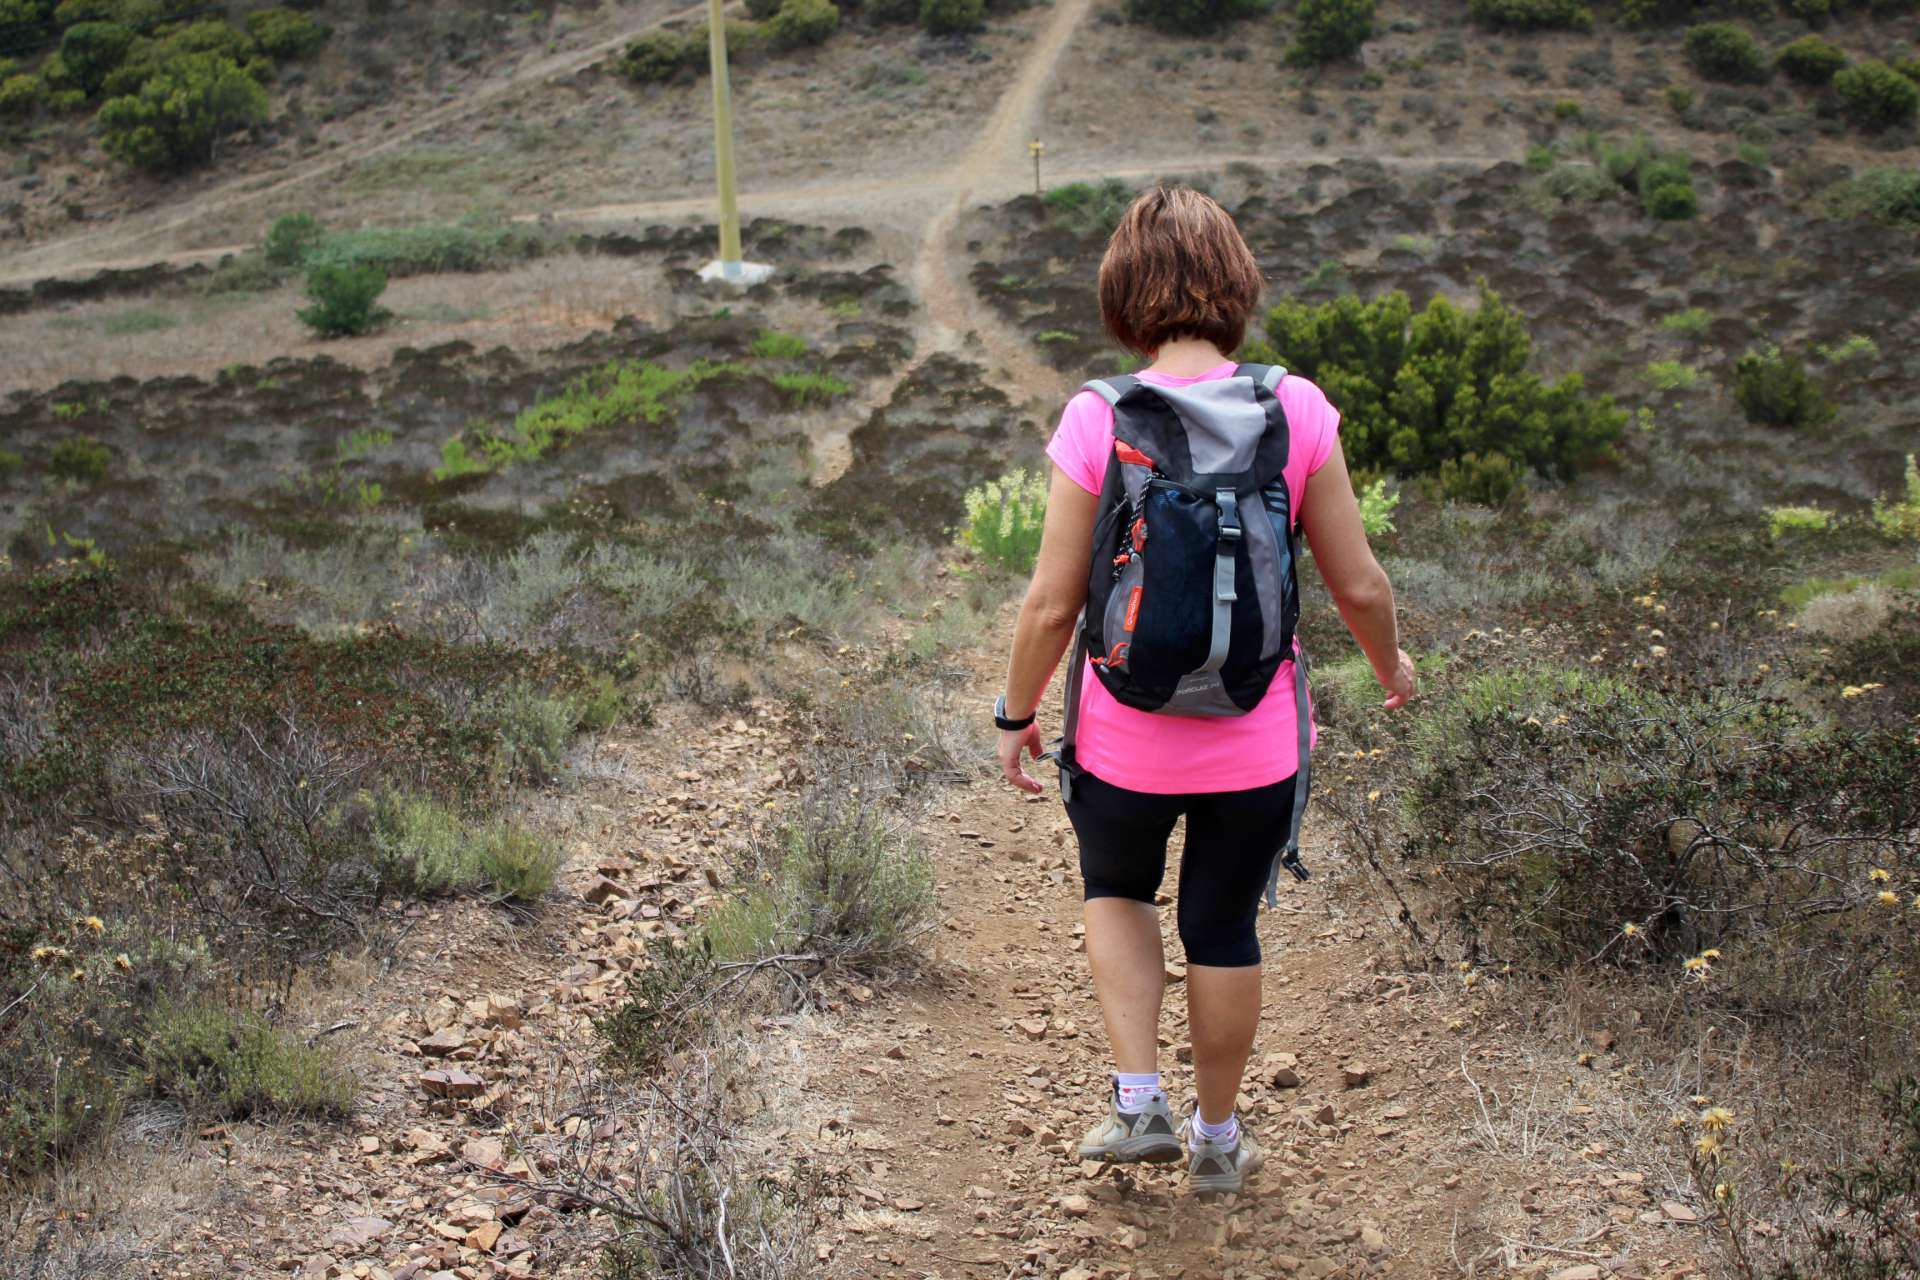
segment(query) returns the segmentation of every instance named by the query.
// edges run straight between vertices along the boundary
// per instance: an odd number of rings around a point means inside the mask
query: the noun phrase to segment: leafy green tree
[[[817,45],[826,41],[839,26],[839,10],[832,0],[782,0],[781,6],[767,25],[768,38],[775,48],[786,49]]]
[[[1820,35],[1808,34],[1786,45],[1777,55],[1776,64],[1791,80],[1810,86],[1821,86],[1830,83],[1838,72],[1846,67],[1848,60],[1844,52]]]
[[[1301,0],[1296,12],[1298,29],[1286,59],[1294,65],[1316,65],[1351,58],[1372,35],[1375,12],[1375,0]]]
[[[109,99],[98,114],[104,148],[118,160],[152,172],[166,174],[212,158],[219,141],[236,131],[262,122],[268,114],[268,97],[258,82],[231,59],[210,52],[178,55],[134,93]]]
[[[67,79],[90,96],[99,92],[109,74],[122,64],[138,37],[131,28],[114,22],[82,22],[67,28],[62,37],[59,54]]]
[[[304,13],[284,8],[269,8],[250,12],[245,19],[247,29],[262,50],[277,62],[295,61],[311,57],[323,47],[331,35],[331,28]]]
[[[1911,123],[1920,111],[1920,86],[1884,62],[1871,59],[1838,72],[1832,82],[1850,119],[1860,127],[1873,130]]]
[[[297,317],[321,337],[358,336],[366,334],[392,316],[391,312],[379,306],[377,301],[387,285],[387,275],[377,267],[348,267],[320,265],[308,272],[305,292],[312,305],[297,312]]]
[[[1769,70],[1766,59],[1755,39],[1742,28],[1730,22],[1707,22],[1690,27],[1684,36],[1683,49],[1688,63],[1701,75],[1709,79],[1738,83],[1764,81]]]
[[[919,15],[921,24],[930,32],[936,34],[953,34],[977,32],[984,28],[985,8],[984,0],[921,0]]]
[[[1532,348],[1523,319],[1482,283],[1478,308],[1466,311],[1438,295],[1416,316],[1405,293],[1396,292],[1366,304],[1349,295],[1318,306],[1288,300],[1268,311],[1268,344],[1247,359],[1272,359],[1318,382],[1343,412],[1343,438],[1351,466],[1415,474],[1436,471],[1447,461],[1475,455],[1474,472],[1484,474],[1492,454],[1561,478],[1608,451],[1627,419],[1608,397],[1589,399],[1577,372],[1549,385],[1527,370]]]
[[[1266,6],[1261,0],[1127,0],[1126,15],[1130,21],[1151,26],[1174,35],[1193,36],[1209,34],[1227,25],[1263,12]]]
[[[161,38],[137,40],[123,63],[107,76],[101,91],[108,97],[129,96],[137,93],[146,82],[170,68],[178,59],[195,54],[211,54],[230,60],[261,84],[273,76],[273,63],[261,54],[250,37],[224,22],[215,20],[190,23],[172,28]]]

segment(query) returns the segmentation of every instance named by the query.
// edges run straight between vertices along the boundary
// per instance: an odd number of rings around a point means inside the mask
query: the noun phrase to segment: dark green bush
[[[1692,218],[1697,211],[1697,199],[1686,160],[1674,157],[1662,157],[1643,166],[1638,173],[1637,188],[1645,211],[1652,217],[1662,220],[1682,220]]]
[[[1576,0],[1470,0],[1469,13],[1473,21],[1488,29],[1510,31],[1526,31],[1548,29],[1585,31],[1593,29],[1593,17],[1590,9]]]
[[[1245,359],[1276,362],[1318,382],[1343,412],[1343,437],[1350,465],[1413,474],[1432,472],[1448,459],[1499,454],[1521,465],[1562,478],[1609,452],[1627,417],[1606,397],[1588,399],[1581,376],[1573,373],[1550,385],[1526,370],[1532,350],[1524,319],[1482,284],[1478,308],[1466,311],[1438,295],[1416,316],[1405,293],[1396,292],[1366,304],[1351,295],[1317,306],[1289,300],[1271,309],[1266,316],[1267,342],[1251,344]]]
[[[23,116],[31,113],[42,100],[43,90],[41,78],[35,74],[20,73],[0,78],[0,116]]]
[[[985,29],[985,0],[920,0],[919,21],[930,33],[939,34],[972,33]]]
[[[1693,26],[1686,32],[1683,47],[1687,62],[1701,75],[1709,79],[1739,83],[1760,82],[1767,77],[1768,67],[1765,55],[1750,33],[1731,22],[1709,22]]]
[[[1135,195],[1133,189],[1116,179],[1106,179],[1096,184],[1077,182],[1049,189],[1042,198],[1050,220],[1055,220],[1077,235],[1103,239],[1110,235]]]
[[[114,22],[83,22],[68,28],[63,34],[59,54],[61,64],[69,81],[90,96],[99,92],[108,76],[124,62],[136,39],[136,33],[130,28]]]
[[[1294,65],[1316,65],[1351,58],[1372,35],[1375,10],[1374,0],[1300,0],[1295,13],[1297,27],[1294,40],[1287,53],[1287,60]]]
[[[839,8],[830,0],[783,0],[779,8],[767,25],[767,37],[774,48],[783,50],[818,45],[826,41],[838,28],[840,17]]]
[[[1796,428],[1825,425],[1835,414],[1824,392],[1797,357],[1773,347],[1745,353],[1735,363],[1735,400],[1749,421],[1761,425]]]
[[[1458,459],[1446,459],[1433,474],[1431,488],[1434,495],[1445,501],[1500,508],[1517,496],[1526,493],[1523,471],[1505,454],[1495,453],[1484,456],[1469,452]]]
[[[779,10],[781,6],[781,0],[748,0],[747,7],[750,16],[754,21],[764,22],[772,18]]]
[[[1830,83],[1836,74],[1847,65],[1848,60],[1844,52],[1823,37],[1816,34],[1810,34],[1793,41],[1781,49],[1776,59],[1776,66],[1793,81],[1810,86],[1821,86]]]
[[[1266,10],[1264,0],[1126,0],[1126,15],[1129,21],[1150,26],[1180,36],[1197,36],[1211,33],[1226,25],[1255,15]]]
[[[1849,118],[1860,128],[1875,130],[1911,123],[1920,111],[1920,86],[1884,62],[1871,60],[1844,69],[1834,76],[1832,83]]]
[[[199,21],[169,28],[163,36],[137,41],[122,64],[108,75],[102,89],[103,96],[114,97],[136,94],[149,80],[172,69],[175,63],[192,55],[213,55],[230,61],[263,85],[273,74],[273,64],[247,35],[223,21]]]
[[[1844,217],[1865,217],[1895,225],[1920,226],[1920,170],[1878,168],[1863,171],[1839,184],[1828,193],[1825,203],[1831,212]]]
[[[304,13],[283,8],[268,8],[247,13],[245,26],[262,50],[277,62],[295,61],[314,56],[331,36],[331,28]]]
[[[108,100],[98,116],[104,148],[118,160],[151,172],[166,173],[212,159],[220,139],[265,120],[269,102],[259,83],[232,60],[216,54],[194,53],[174,58],[134,93]]]
[[[626,77],[638,83],[659,83],[667,81],[694,65],[688,57],[688,42],[684,36],[668,31],[653,31],[643,34],[627,44],[620,59],[620,69]]]
[[[322,239],[323,231],[317,220],[308,213],[297,213],[280,216],[272,225],[265,240],[263,251],[266,261],[271,265],[289,268],[301,267]]]
[[[860,9],[869,21],[878,24],[904,24],[920,22],[920,0],[866,0]]]
[[[53,449],[49,464],[50,471],[58,477],[79,482],[95,482],[105,476],[111,463],[111,453],[106,445],[90,437],[78,436],[63,440]]]
[[[392,314],[376,303],[388,283],[386,274],[377,267],[347,267],[319,265],[308,272],[305,292],[312,305],[296,312],[298,318],[322,337],[365,335]]]

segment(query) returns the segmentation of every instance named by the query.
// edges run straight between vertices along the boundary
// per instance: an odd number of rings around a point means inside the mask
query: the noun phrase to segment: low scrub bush
[[[628,43],[622,53],[619,64],[622,74],[636,83],[648,84],[668,82],[685,70],[697,74],[708,65],[708,53],[704,46],[697,46],[685,35],[669,31],[654,31],[645,33]]]
[[[1593,16],[1589,7],[1575,0],[1469,0],[1469,14],[1473,21],[1491,30],[1521,32],[1537,30],[1559,30],[1590,31],[1593,26]]]
[[[1309,66],[1350,59],[1372,35],[1375,12],[1375,0],[1301,0],[1295,11],[1296,31],[1286,59],[1294,65]]]
[[[433,273],[487,271],[540,256],[551,248],[553,242],[539,228],[476,215],[451,223],[433,223],[410,227],[373,227],[322,233],[307,249],[300,265],[309,267],[325,265],[343,268],[377,268],[391,277]]]
[[[920,0],[918,14],[921,25],[932,34],[961,34],[977,32],[984,29],[986,8],[985,0]]]
[[[1690,66],[1704,78],[1736,83],[1755,83],[1765,79],[1768,71],[1767,59],[1752,35],[1743,28],[1730,22],[1708,22],[1689,27],[1683,41],[1683,51]]]
[[[690,943],[659,935],[650,941],[645,957],[628,978],[620,1005],[594,1025],[602,1041],[602,1055],[610,1064],[635,1073],[651,1072],[663,1061],[704,1038],[715,1018],[714,995],[722,976],[717,972],[712,948],[704,936]]]
[[[752,354],[757,358],[791,360],[804,358],[808,352],[808,345],[804,338],[793,334],[763,329],[756,334],[751,347]]]
[[[1184,37],[1190,37],[1212,33],[1227,25],[1256,15],[1264,11],[1262,0],[1127,0],[1125,10],[1128,20]]]
[[[391,317],[391,311],[377,304],[387,285],[386,273],[376,267],[346,267],[322,264],[308,270],[305,293],[311,305],[296,311],[297,317],[322,338],[365,335]]]
[[[1663,332],[1695,336],[1705,333],[1712,321],[1712,314],[1703,308],[1691,308],[1662,317],[1659,327]]]
[[[813,372],[787,372],[773,375],[771,380],[775,387],[783,393],[789,404],[796,407],[819,406],[827,404],[850,389],[850,385],[830,375]]]
[[[307,14],[296,10],[276,7],[251,11],[245,16],[246,28],[263,51],[277,62],[297,61],[312,57],[325,45],[331,34],[331,28]]]
[[[1483,456],[1469,452],[1457,459],[1445,459],[1432,474],[1430,488],[1435,497],[1443,501],[1501,508],[1526,492],[1524,471],[1505,454],[1493,453]]]
[[[1882,533],[1891,538],[1920,541],[1920,463],[1914,454],[1908,453],[1905,462],[1903,495],[1890,499],[1875,499],[1872,508],[1872,518],[1875,525]]]
[[[1823,509],[1810,506],[1780,506],[1767,509],[1769,536],[1776,541],[1791,533],[1818,533],[1827,531],[1833,527],[1833,514]]]
[[[1049,189],[1041,199],[1051,221],[1056,220],[1074,234],[1088,238],[1103,239],[1110,235],[1135,195],[1133,189],[1116,179],[1105,179],[1098,183],[1077,182]]]
[[[1920,86],[1884,62],[1872,59],[1841,70],[1833,77],[1832,84],[1849,119],[1858,127],[1874,131],[1912,123],[1920,111]]]
[[[1820,426],[1831,420],[1835,412],[1824,391],[1798,358],[1773,346],[1744,353],[1734,365],[1734,399],[1750,422],[1775,427],[1798,428]]]
[[[139,1090],[147,1096],[179,1102],[194,1116],[236,1120],[255,1115],[331,1117],[348,1113],[356,1090],[353,1078],[341,1069],[333,1051],[301,1043],[254,1014],[237,1012],[207,1002],[161,1008],[146,1022],[140,1044]]]
[[[98,114],[102,145],[109,154],[127,164],[155,173],[169,173],[212,160],[221,139],[266,120],[269,99],[257,80],[230,57],[211,52],[180,54],[140,83],[136,91],[108,99]]]
[[[1364,532],[1370,538],[1378,538],[1395,531],[1394,514],[1400,504],[1401,494],[1397,491],[1389,491],[1387,477],[1378,477],[1360,489],[1356,494]]]
[[[1484,460],[1494,454],[1551,475],[1566,476],[1608,453],[1627,420],[1608,398],[1588,399],[1578,373],[1549,384],[1527,370],[1532,353],[1524,319],[1483,284],[1477,309],[1466,310],[1438,295],[1416,316],[1406,295],[1398,292],[1364,303],[1350,296],[1317,305],[1288,300],[1267,312],[1267,342],[1249,344],[1246,359],[1283,364],[1318,382],[1343,409],[1343,437],[1352,466],[1419,475],[1471,453]]]
[[[1837,216],[1868,218],[1893,225],[1920,227],[1920,169],[1875,168],[1865,170],[1839,184],[1828,193],[1825,204]]]
[[[1793,41],[1780,50],[1775,63],[1783,73],[1800,84],[1817,87],[1829,84],[1838,72],[1847,66],[1848,60],[1844,52],[1823,37],[1816,34],[1809,34]]]
[[[1614,182],[1637,197],[1648,214],[1660,220],[1685,220],[1697,213],[1697,196],[1692,185],[1689,161],[1683,156],[1658,152],[1643,134],[1626,143],[1599,142],[1594,153],[1599,165]]]
[[[779,9],[766,25],[767,38],[774,48],[783,50],[817,45],[825,42],[838,28],[841,13],[832,0],[782,0]]]
[[[425,794],[386,790],[369,799],[372,842],[386,875],[396,885],[415,893],[478,892],[509,900],[535,902],[550,891],[563,858],[553,846],[534,833],[504,821],[470,822]]]
[[[93,482],[104,478],[110,466],[112,455],[108,446],[90,437],[78,436],[61,440],[52,451],[49,461],[49,470],[57,477],[78,482]]]
[[[321,243],[324,233],[320,224],[312,215],[304,213],[282,215],[270,227],[263,246],[264,259],[273,266],[294,269],[305,266],[309,256]]]
[[[119,22],[79,22],[67,28],[62,36],[59,53],[60,65],[66,79],[89,96],[98,95],[108,75],[123,63],[137,39],[136,32]]]
[[[23,117],[32,113],[39,105],[43,97],[43,85],[40,76],[29,73],[17,73],[0,77],[0,116],[11,117]]]
[[[965,497],[965,519],[960,532],[960,541],[993,564],[1020,576],[1030,574],[1037,558],[1047,505],[1048,481],[1045,474],[1016,469],[1005,476],[968,491]]]

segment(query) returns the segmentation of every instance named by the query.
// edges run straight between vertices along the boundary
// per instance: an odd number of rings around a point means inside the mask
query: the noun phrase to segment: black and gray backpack
[[[1295,570],[1295,521],[1283,472],[1289,458],[1290,432],[1276,390],[1286,371],[1277,366],[1242,364],[1230,377],[1175,387],[1154,386],[1129,375],[1086,383],[1114,408],[1114,447],[1104,472],[1096,518],[1087,599],[1069,666],[1063,734],[1057,753],[1063,798],[1082,769],[1073,756],[1084,656],[1114,699],[1138,710],[1178,715],[1239,716],[1258,705],[1282,663],[1293,654],[1299,602]],[[1299,831],[1308,795],[1310,734],[1304,662],[1298,662],[1292,692],[1298,703],[1299,760],[1290,830],[1269,881],[1270,904],[1280,865],[1302,881],[1308,876],[1298,857]]]

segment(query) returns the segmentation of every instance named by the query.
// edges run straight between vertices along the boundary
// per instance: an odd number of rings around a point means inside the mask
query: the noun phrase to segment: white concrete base
[[[744,287],[765,281],[774,274],[775,268],[769,264],[746,262],[726,262],[715,260],[708,263],[697,273],[704,282],[717,280]]]

